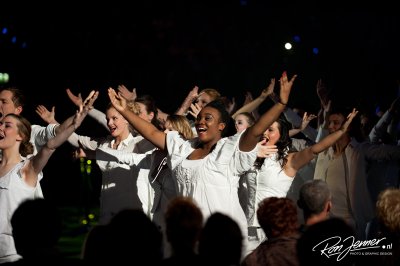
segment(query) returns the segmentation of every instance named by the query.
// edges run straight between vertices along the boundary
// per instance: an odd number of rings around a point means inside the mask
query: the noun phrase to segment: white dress
[[[38,185],[43,176],[42,172],[38,176],[38,181],[36,187],[28,186],[22,178],[20,174],[20,170],[29,160],[24,160],[17,164],[5,175],[0,178],[0,263],[14,261],[21,258],[17,253],[14,244],[14,240],[12,235],[11,218],[15,210],[17,209],[21,202],[28,199],[43,198],[43,195],[39,185]]]
[[[172,131],[167,133],[167,145],[168,153],[167,162],[169,167],[172,171],[173,177],[177,179],[178,191],[180,195],[193,198],[201,210],[205,221],[212,213],[219,212],[229,216],[237,222],[243,231],[243,235],[247,237],[247,224],[245,215],[239,202],[238,191],[238,187],[240,175],[251,168],[256,157],[257,150],[256,146],[253,151],[247,152],[240,151],[238,145],[241,134],[237,134],[228,138],[224,138],[218,141],[215,148],[204,158],[200,160],[186,160],[187,156],[193,152],[196,146],[197,139],[186,141],[176,132]]]
[[[284,172],[277,158],[277,153],[271,157],[265,158],[264,162],[259,170],[253,169],[245,174],[248,190],[247,212],[246,214],[249,226],[254,226],[258,227],[260,226],[256,217],[259,203],[264,199],[270,197],[286,197],[288,191],[294,179],[294,177],[287,176]]]
[[[149,152],[154,146],[142,137],[133,137],[131,134],[118,145],[117,150],[128,152],[135,152],[143,156],[137,158],[134,164],[129,165],[113,161],[107,161],[96,153],[96,162],[102,173],[102,183],[100,201],[100,211],[99,224],[107,224],[115,214],[124,209],[142,209],[148,216],[151,210],[152,200],[154,194],[148,180],[149,168],[147,160],[143,160],[146,156],[145,152]],[[73,145],[79,142],[86,149],[95,150],[98,148],[112,148],[115,141],[111,136],[104,140],[98,141],[85,136],[80,136],[74,133],[68,140]]]
[[[249,228],[248,237],[249,242],[247,251],[250,252],[256,248],[265,240],[266,236],[263,230],[258,223],[257,212],[259,203],[266,198],[271,197],[286,197],[288,191],[294,179],[294,177],[287,176],[284,172],[277,158],[277,153],[271,157],[265,158],[264,162],[260,169],[256,169],[254,168],[246,173],[245,176],[247,187],[247,193],[241,193],[241,196],[245,196],[245,199],[241,199],[242,202],[247,202],[245,209],[246,216]]]

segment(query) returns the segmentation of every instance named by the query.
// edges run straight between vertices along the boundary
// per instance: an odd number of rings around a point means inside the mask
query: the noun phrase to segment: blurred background
[[[168,113],[174,112],[195,84],[201,89],[208,87],[214,88],[235,101],[240,106],[247,90],[256,98],[271,78],[279,78],[283,70],[288,71],[288,75],[299,74],[289,104],[293,107],[300,107],[310,112],[318,113],[319,103],[315,91],[316,81],[321,78],[327,85],[333,99],[347,105],[386,109],[398,93],[400,65],[400,17],[390,12],[356,11],[340,11],[333,9],[306,8],[289,2],[284,8],[277,8],[264,1],[236,0],[224,5],[218,5],[210,1],[193,2],[183,1],[149,1],[120,4],[79,4],[57,0],[57,4],[23,3],[4,4],[0,9],[0,85],[5,86],[15,85],[24,90],[29,99],[24,114],[32,123],[45,125],[35,113],[35,108],[39,103],[49,108],[56,106],[56,119],[61,121],[74,113],[74,107],[67,97],[64,89],[69,88],[76,93],[81,92],[85,97],[92,88],[100,91],[100,96],[95,105],[100,110],[104,110],[108,101],[107,88],[123,84],[130,89],[136,88],[138,95],[149,94],[154,97],[159,108]],[[72,148],[65,143],[53,156],[46,168],[42,184],[45,195],[65,208],[72,207],[69,217],[74,217],[72,223],[84,224],[89,213],[96,215],[100,186],[100,174],[94,162],[71,160]],[[107,132],[88,117],[77,133],[92,136],[104,136]]]

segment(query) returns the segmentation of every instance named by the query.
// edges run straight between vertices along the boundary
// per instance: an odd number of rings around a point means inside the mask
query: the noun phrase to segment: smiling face
[[[196,119],[195,125],[197,132],[199,138],[201,142],[205,143],[218,141],[221,138],[223,129],[225,128],[225,123],[221,122],[221,115],[219,111],[215,108],[206,106],[200,112]]]
[[[121,140],[125,139],[128,136],[129,132],[129,124],[128,122],[115,108],[111,107],[106,112],[107,124],[111,134],[114,138],[121,138]]]
[[[275,145],[279,140],[281,136],[280,131],[279,123],[278,122],[274,122],[264,133],[262,138],[266,140],[266,145]]]
[[[330,134],[335,132],[339,130],[344,122],[345,121],[345,117],[341,114],[331,114],[328,119],[328,129]]]

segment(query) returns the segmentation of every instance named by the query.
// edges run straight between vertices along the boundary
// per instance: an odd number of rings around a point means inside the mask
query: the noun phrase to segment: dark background
[[[289,4],[281,9],[259,1],[241,0],[225,5],[204,1],[192,4],[187,1],[165,1],[161,4],[155,2],[97,5],[90,4],[80,5],[62,1],[52,5],[18,4],[0,9],[0,29],[8,27],[8,34],[0,34],[0,72],[8,72],[12,76],[8,85],[16,85],[25,91],[29,99],[24,114],[32,123],[43,124],[34,111],[36,105],[43,104],[48,108],[56,105],[56,117],[60,122],[74,112],[74,107],[67,98],[65,88],[71,88],[75,93],[82,92],[84,96],[92,89],[100,90],[100,97],[96,103],[98,109],[103,110],[108,102],[106,90],[109,86],[125,85],[130,89],[136,87],[139,95],[149,94],[155,97],[158,107],[166,112],[174,112],[193,86],[217,88],[223,95],[235,98],[239,106],[243,103],[245,91],[251,91],[255,98],[268,84],[271,77],[279,78],[283,70],[287,70],[289,75],[298,74],[290,100],[290,105],[301,107],[310,112],[316,113],[320,107],[314,86],[321,77],[330,89],[332,99],[345,105],[371,109],[379,106],[384,110],[397,95],[400,69],[400,17],[389,10],[384,12],[362,11],[341,11],[334,9],[303,8]],[[71,160],[72,149],[67,143],[56,151],[45,169],[45,177],[42,182],[46,197],[50,197],[62,204],[81,204],[84,191],[79,163]],[[93,136],[104,136],[107,132],[88,117],[77,133]],[[93,166],[92,179],[94,202],[98,197],[100,173]],[[282,47],[289,40],[294,46],[293,51],[287,51]],[[294,36],[300,36],[300,42],[294,42]],[[13,35],[17,37],[15,44],[10,41]],[[312,52],[316,46],[319,50],[318,55]]]

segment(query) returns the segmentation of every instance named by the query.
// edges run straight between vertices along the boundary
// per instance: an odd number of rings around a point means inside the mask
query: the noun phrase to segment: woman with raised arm
[[[42,171],[50,157],[59,146],[64,143],[71,134],[78,128],[92,106],[98,95],[98,92],[92,91],[80,107],[78,112],[69,118],[60,125],[62,130],[53,138],[49,140],[36,155],[32,155],[33,151],[33,146],[29,141],[31,133],[31,124],[24,118],[15,114],[8,114],[1,119],[0,124],[0,148],[2,151],[2,159],[0,165],[0,263],[11,262],[19,259],[20,257],[17,253],[15,248],[11,225],[11,217],[14,212],[21,202],[27,199],[42,198],[43,196],[39,188],[38,184],[43,176]],[[28,226],[30,221],[26,221]],[[33,227],[32,230],[37,230]]]
[[[240,175],[251,168],[256,157],[256,145],[264,132],[280,115],[288,101],[291,89],[296,76],[293,76],[289,81],[285,71],[280,80],[280,101],[273,106],[252,126],[243,132],[228,138],[224,138],[224,131],[230,118],[223,103],[216,101],[211,102],[204,107],[198,115],[195,123],[198,137],[191,140],[185,140],[176,132],[169,132],[165,134],[127,109],[126,100],[119,96],[111,87],[108,92],[113,105],[143,137],[147,139],[157,147],[168,151],[167,163],[177,181],[180,195],[192,197],[199,205],[205,218],[218,211],[228,215],[234,219],[240,224],[245,236],[247,236],[247,224],[245,215],[239,203],[238,193],[237,189]]]
[[[286,197],[288,191],[297,173],[297,171],[308,163],[318,154],[330,147],[340,138],[345,134],[351,122],[358,112],[354,109],[347,117],[347,119],[340,130],[326,137],[319,142],[302,150],[296,152],[292,151],[291,139],[289,135],[290,123],[282,116],[269,127],[264,133],[262,137],[264,143],[260,146],[259,155],[252,169],[246,173],[246,179],[248,190],[246,211],[249,227],[249,233],[250,249],[256,248],[265,238],[264,232],[261,229],[255,216],[260,202],[264,199],[270,197]]]

